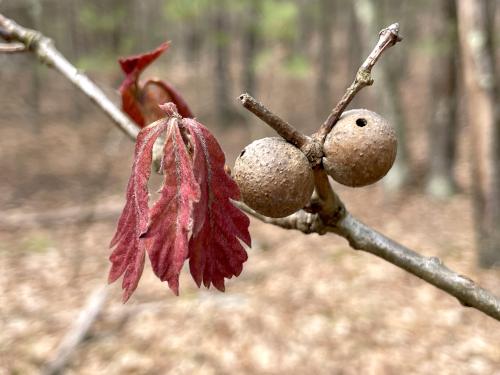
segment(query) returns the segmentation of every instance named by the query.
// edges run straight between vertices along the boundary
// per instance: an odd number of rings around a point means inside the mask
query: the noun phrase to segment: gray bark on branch
[[[316,195],[311,202],[308,212],[301,210],[285,218],[274,219],[260,215],[240,202],[236,202],[237,206],[249,214],[264,222],[288,229],[299,230],[306,234],[313,233],[323,234],[330,232],[346,238],[352,248],[373,254],[403,269],[455,297],[465,306],[472,307],[500,321],[500,299],[468,278],[449,269],[437,258],[423,256],[397,243],[362,223],[349,214],[341,201],[332,189],[324,172],[320,167],[315,169]],[[55,68],[79,88],[100,108],[110,117],[113,123],[133,139],[137,136],[138,129],[119,108],[114,105],[97,86],[68,62],[55,48],[48,38],[35,31],[23,28],[0,14],[0,28],[7,32],[0,35],[8,42],[21,42],[36,55],[39,60]],[[384,50],[399,41],[398,25],[394,24],[383,30],[376,46],[359,71],[357,77],[318,133],[325,136],[348,104],[360,89],[371,84],[370,71]],[[362,81],[358,75],[364,75]]]

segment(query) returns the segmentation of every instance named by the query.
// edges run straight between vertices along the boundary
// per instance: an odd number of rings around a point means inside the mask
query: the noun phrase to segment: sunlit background
[[[109,242],[122,207],[135,145],[93,104],[56,71],[40,64],[31,53],[0,55],[0,374],[197,374],[500,374],[500,324],[477,311],[462,307],[455,299],[372,255],[351,250],[345,240],[333,235],[306,235],[251,221],[253,245],[241,276],[227,282],[226,293],[198,288],[184,269],[179,298],[154,277],[148,263],[136,293],[122,306],[119,282],[104,290],[108,269]],[[398,158],[392,171],[382,181],[370,187],[353,189],[333,184],[350,211],[367,224],[425,255],[438,256],[451,268],[500,295],[500,268],[480,268],[473,213],[472,142],[475,134],[466,114],[468,95],[454,1],[342,0],[0,0],[0,13],[25,26],[41,30],[72,63],[92,78],[116,103],[120,102],[117,90],[123,78],[117,58],[150,50],[169,39],[171,47],[143,76],[165,78],[182,92],[198,119],[216,134],[232,167],[238,152],[252,140],[275,134],[271,129],[243,109],[236,97],[247,91],[303,132],[311,134],[321,125],[354,77],[355,72],[378,38],[379,29],[399,21],[404,41],[388,51],[374,68],[375,85],[362,91],[349,108],[368,108],[386,116],[397,129],[399,140]],[[500,3],[490,0],[487,16],[489,43],[497,69],[500,51]],[[78,344],[65,353],[63,344],[77,321],[92,317],[92,306],[97,316]]]

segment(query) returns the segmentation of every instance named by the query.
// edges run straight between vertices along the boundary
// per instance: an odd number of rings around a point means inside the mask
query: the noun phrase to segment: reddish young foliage
[[[148,53],[136,55],[118,60],[122,69],[126,76],[119,89],[122,97],[122,108],[132,119],[137,124],[142,127],[163,117],[163,113],[158,106],[163,103],[172,102],[176,105],[181,116],[190,118],[194,117],[186,102],[176,89],[168,83],[157,79],[150,79],[143,83],[139,83],[139,78],[143,70],[159,57],[163,52],[169,48],[170,42],[165,42],[156,49]]]
[[[189,118],[193,118],[194,116],[184,99],[176,89],[167,82],[157,79],[148,79],[142,87],[143,106],[146,123],[152,122],[164,116],[164,112],[160,109],[159,105],[170,102],[174,103],[176,105],[178,112],[182,117]]]
[[[117,231],[111,243],[114,249],[110,257],[112,264],[109,277],[110,283],[123,275],[124,302],[136,288],[143,269],[145,254],[147,250],[155,274],[163,281],[167,281],[170,288],[178,295],[180,271],[185,261],[190,259],[190,271],[198,287],[203,282],[207,288],[212,284],[219,290],[224,291],[224,279],[239,275],[248,255],[238,239],[250,246],[249,220],[229,199],[239,199],[240,195],[237,185],[224,170],[225,157],[218,143],[206,127],[194,120],[181,118],[173,102],[159,107],[168,116],[142,129],[137,140],[134,163],[127,191],[127,202],[118,223]],[[147,186],[152,160],[152,147],[162,132],[166,132],[162,169],[164,179],[159,198],[149,210]]]
[[[195,179],[190,157],[183,141],[179,126],[179,120],[173,117],[169,121],[170,125],[167,131],[162,167],[164,179],[160,198],[156,201],[151,210],[151,224],[144,238],[151,238],[152,242],[147,249],[153,270],[161,281],[167,281],[174,293],[178,294],[179,275],[184,262],[188,256],[188,244],[192,229],[193,203],[199,200],[200,194],[200,188]]]
[[[139,239],[147,230],[149,217],[148,206],[149,195],[147,186],[151,171],[152,153],[152,148],[157,138],[165,129],[167,121],[163,121],[159,124],[150,126],[141,130],[137,138],[136,143],[132,173],[128,183],[126,197],[126,204],[119,219],[116,232],[109,247],[115,247],[110,257],[112,265],[109,275],[109,282],[113,282],[123,274],[122,288],[124,289],[124,302],[128,299],[137,286],[143,270],[145,253],[144,243]]]
[[[195,282],[200,286],[202,281],[207,288],[211,283],[219,290],[224,291],[224,279],[239,275],[247,258],[246,252],[238,240],[238,237],[249,246],[251,245],[250,236],[248,232],[249,218],[231,203],[230,199],[236,200],[240,199],[240,193],[237,185],[227,174],[224,169],[225,156],[216,140],[206,127],[192,119],[185,119],[181,122],[189,131],[194,147],[194,173],[201,190],[200,200],[195,205],[195,209],[193,235],[189,244],[190,270]]]

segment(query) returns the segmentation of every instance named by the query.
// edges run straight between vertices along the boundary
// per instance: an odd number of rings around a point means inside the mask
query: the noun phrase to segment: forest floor
[[[253,245],[241,276],[227,282],[226,293],[196,288],[186,270],[181,274],[181,296],[176,297],[154,277],[148,263],[137,291],[126,305],[121,304],[120,282],[112,284],[102,312],[83,343],[78,347],[67,369],[68,374],[423,374],[500,374],[500,324],[477,311],[462,306],[450,296],[374,256],[350,249],[344,240],[333,235],[305,235],[252,221],[251,230]],[[107,281],[109,245],[123,198],[133,144],[114,131],[97,124],[107,120],[99,118],[94,122],[85,122],[75,131],[58,122],[45,126],[34,136],[31,130],[4,126],[0,143],[2,177],[0,184],[0,316],[0,374],[36,374],[55,354],[57,347],[92,293]],[[335,187],[351,212],[380,231],[428,256],[438,256],[450,267],[500,295],[500,271],[477,269],[470,204],[466,193],[460,193],[447,202],[431,200],[415,191],[387,195],[380,184],[362,189]],[[239,129],[225,131],[222,143],[231,164],[237,152],[248,140]],[[72,215],[93,206],[109,215],[72,222]],[[61,212],[61,218],[48,224],[35,219],[51,212]]]

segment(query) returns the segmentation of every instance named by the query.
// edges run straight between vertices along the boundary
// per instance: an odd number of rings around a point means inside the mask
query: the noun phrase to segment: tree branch
[[[54,46],[51,40],[37,31],[24,28],[13,21],[0,14],[0,27],[2,30],[1,37],[8,41],[14,41],[22,43],[26,48],[33,52],[42,63],[54,68],[58,71],[77,87],[89,98],[103,110],[113,122],[116,125],[128,136],[132,139],[135,139],[139,130],[135,124],[107,97],[105,93],[84,74],[76,69]]]
[[[247,93],[238,96],[243,106],[258,117],[272,128],[283,138],[288,142],[294,145],[299,149],[303,147],[306,143],[310,142],[310,138],[300,132],[287,122],[272,112],[259,102]]]
[[[327,228],[317,214],[311,213],[301,210],[293,214],[283,218],[271,218],[263,215],[255,211],[243,203],[238,201],[233,201],[233,204],[248,214],[265,223],[275,225],[285,229],[299,230],[305,234],[309,234],[313,233],[324,234],[327,232]]]
[[[109,291],[109,287],[99,287],[93,291],[84,307],[80,312],[77,318],[73,323],[56,350],[55,356],[45,366],[41,372],[44,375],[48,375],[61,374],[63,370],[68,364],[80,344],[84,341],[93,325],[104,307]]]
[[[301,150],[305,154],[312,166],[316,166],[320,164],[323,153],[321,144],[316,140],[303,134],[271,111],[247,93],[238,96],[243,106],[258,117],[276,131],[281,137]]]
[[[20,43],[0,43],[0,53],[16,53],[25,52],[28,50],[27,49],[24,44]]]
[[[339,102],[334,108],[315,136],[318,139],[323,143],[326,137],[340,117],[348,105],[359,91],[365,87],[373,84],[373,79],[371,75],[371,70],[378,60],[384,51],[403,39],[399,35],[399,23],[395,23],[380,31],[379,36],[379,40],[367,58],[358,70],[355,79],[346,91],[344,95]]]
[[[364,224],[346,212],[343,218],[333,227],[327,229],[347,239],[352,248],[365,251],[377,256],[407,271],[455,297],[462,305],[474,308],[500,321],[500,299],[487,290],[482,288],[470,279],[451,270],[437,257],[425,257],[410,249],[405,247],[390,239]]]
[[[293,229],[301,231],[306,234],[315,233],[323,234],[327,232],[334,233],[345,238],[353,249],[367,252],[377,256],[416,276],[455,297],[463,306],[472,307],[500,321],[500,299],[487,290],[481,287],[468,277],[461,275],[450,269],[438,257],[426,257],[394,241],[359,221],[347,212],[333,225],[325,225],[318,214],[312,214],[300,211],[284,218],[269,218],[257,213],[240,202],[235,202],[238,207],[247,213],[266,223],[275,225],[285,229]]]
[[[455,297],[465,306],[472,307],[500,321],[500,299],[478,285],[468,278],[449,269],[436,257],[427,258],[395,242],[362,223],[350,215],[329,185],[327,175],[316,170],[315,174],[318,199],[311,202],[312,213],[301,211],[285,218],[276,219],[268,218],[257,213],[240,202],[235,202],[236,205],[249,214],[264,222],[288,229],[295,229],[307,233],[319,233],[332,232],[347,239],[351,247],[373,254],[409,272]],[[47,63],[59,71],[93,100],[95,104],[105,112],[119,128],[132,138],[136,137],[138,129],[86,76],[79,72],[56,50],[49,40],[38,32],[26,29],[0,15],[0,27],[6,30],[9,38],[21,42],[35,54],[42,62]],[[359,89],[369,84],[371,79],[369,72],[383,51],[399,40],[397,33],[397,23],[382,31],[379,42],[360,69],[369,78],[363,83],[355,81],[331,115],[322,128],[324,132],[336,122],[335,117],[340,115]]]

